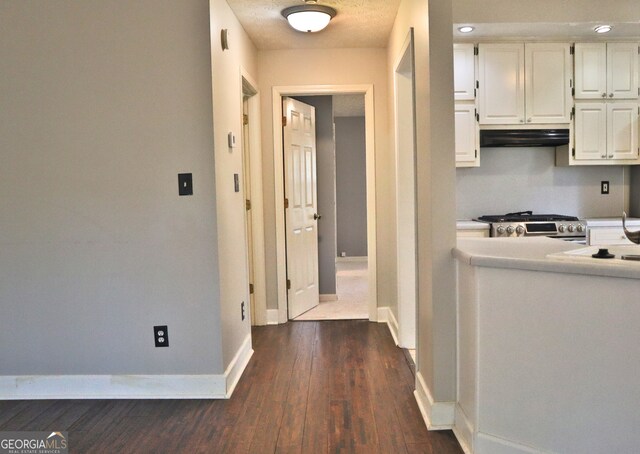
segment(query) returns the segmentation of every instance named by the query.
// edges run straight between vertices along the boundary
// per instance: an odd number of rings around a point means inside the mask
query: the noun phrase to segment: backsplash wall
[[[540,213],[549,213],[578,216],[582,218],[593,217],[619,217],[623,209],[628,208],[629,180],[629,171],[622,166],[599,166],[555,167],[555,148],[482,148],[481,157],[481,166],[477,168],[457,168],[456,175],[457,219],[471,219],[484,214],[501,214],[518,211],[529,210]],[[600,195],[600,181],[610,181],[610,195]]]

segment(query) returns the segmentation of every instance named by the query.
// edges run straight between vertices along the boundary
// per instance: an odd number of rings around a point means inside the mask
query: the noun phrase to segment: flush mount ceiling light
[[[282,16],[286,18],[292,28],[302,32],[317,32],[325,28],[333,17],[337,14],[336,10],[330,7],[315,4],[308,2],[304,5],[288,7],[282,11]]]
[[[472,26],[462,26],[458,28],[458,31],[462,33],[470,33],[476,29]]]
[[[606,33],[610,32],[611,31],[613,27],[610,25],[600,25],[596,27],[595,27],[594,31],[599,34]]]

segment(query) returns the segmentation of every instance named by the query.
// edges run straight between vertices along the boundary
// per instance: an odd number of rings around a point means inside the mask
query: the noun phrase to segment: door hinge
[[[249,116],[247,114],[243,114],[243,125],[248,125],[249,123]]]
[[[249,292],[250,294],[254,294],[254,284],[250,283],[249,286]]]
[[[570,48],[570,55],[574,55],[575,53],[575,45],[571,45]]]
[[[572,148],[572,157],[576,158],[575,157],[575,148]]]
[[[282,126],[285,127],[287,126],[287,118],[288,117],[284,116],[282,118]]]
[[[474,87],[474,98],[478,97],[477,96],[477,91]]]
[[[246,209],[247,211],[251,210],[251,200],[247,199],[246,199],[245,203]]]
[[[289,202],[288,198],[285,198],[284,201],[284,207],[285,209],[289,208]]]
[[[474,55],[477,55],[475,56],[479,55],[479,48],[478,46],[474,46]]]
[[[476,148],[475,153],[475,157],[477,160],[478,155],[478,151]]]
[[[572,107],[571,113],[570,115],[570,119],[573,119],[575,116],[575,107],[576,106]]]
[[[288,278],[286,282],[287,288],[287,290],[290,290],[291,288],[291,280],[289,279]]]
[[[480,81],[476,80],[476,89],[479,89],[479,82]]]
[[[476,118],[476,120],[479,124],[479,112],[477,109],[475,114]]]

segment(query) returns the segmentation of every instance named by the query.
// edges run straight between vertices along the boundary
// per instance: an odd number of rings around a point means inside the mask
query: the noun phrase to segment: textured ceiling
[[[339,95],[333,96],[333,111],[334,117],[359,117],[365,115],[365,103],[363,93],[358,95]]]
[[[325,30],[315,33],[303,33],[293,30],[281,15],[281,11],[286,7],[305,4],[302,0],[227,0],[229,5],[258,49],[327,48],[385,48],[401,0],[320,0],[318,4],[330,6],[337,10],[337,14]]]

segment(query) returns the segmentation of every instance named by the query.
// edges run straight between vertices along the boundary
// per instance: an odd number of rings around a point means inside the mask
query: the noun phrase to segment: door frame
[[[397,274],[397,307],[398,313],[396,341],[401,348],[416,349],[417,340],[418,265],[417,244],[417,186],[416,163],[417,158],[416,131],[414,30],[411,26],[397,60],[394,65],[394,121],[396,176],[396,208]],[[411,129],[409,134],[401,126],[400,117],[406,114],[410,109]],[[405,119],[404,125],[410,124]],[[404,175],[399,174],[404,169]]]
[[[367,217],[368,277],[368,305],[370,321],[377,321],[377,305],[376,218],[375,142],[374,103],[374,89],[372,84],[361,85],[317,85],[273,86],[272,91],[273,113],[272,117],[273,131],[273,146],[274,169],[276,229],[276,270],[278,305],[278,323],[286,323],[288,319],[288,307],[286,283],[286,242],[284,196],[284,167],[282,125],[282,96],[305,96],[355,94],[363,94],[365,98],[365,126]]]
[[[250,178],[251,194],[245,194],[245,198],[251,199],[251,214],[252,250],[247,246],[247,253],[252,255],[254,274],[254,298],[255,308],[254,319],[255,325],[267,325],[266,284],[265,246],[264,223],[264,212],[262,186],[263,188],[261,134],[261,115],[259,86],[255,80],[242,66],[240,72],[240,86],[239,101],[242,113],[244,98],[248,95],[247,102],[248,114],[250,119],[249,138],[249,175],[244,175],[243,178]],[[249,221],[245,209],[245,224]],[[242,152],[244,162],[245,154],[243,147]],[[247,276],[248,274],[248,261],[247,263]]]

